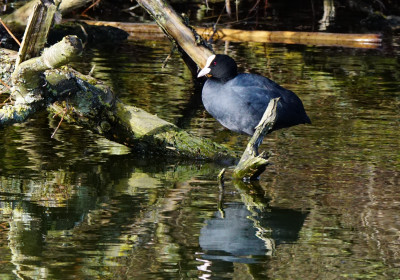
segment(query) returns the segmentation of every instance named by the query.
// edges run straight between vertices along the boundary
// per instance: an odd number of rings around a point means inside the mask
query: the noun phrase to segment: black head
[[[225,82],[233,78],[237,75],[237,66],[235,61],[230,57],[226,55],[217,54],[210,56],[207,60],[206,66],[199,72],[198,77],[206,76],[207,77],[221,80]]]

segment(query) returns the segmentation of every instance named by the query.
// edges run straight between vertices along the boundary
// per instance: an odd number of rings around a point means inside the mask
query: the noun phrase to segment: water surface
[[[272,153],[271,164],[256,184],[231,181],[229,168],[224,189],[218,186],[216,176],[222,167],[213,163],[151,158],[131,153],[124,147],[107,141],[83,129],[64,122],[54,139],[50,137],[59,121],[43,113],[23,124],[19,124],[0,130],[0,279],[311,279],[398,279],[400,272],[400,218],[399,176],[400,166],[399,139],[400,71],[397,47],[369,50],[291,45],[248,43],[221,43],[214,46],[217,51],[226,52],[235,58],[242,70],[267,76],[299,95],[313,123],[274,132],[264,140],[262,148]],[[117,45],[100,47],[86,53],[83,61],[73,64],[80,71],[87,74],[95,64],[94,76],[107,82],[124,102],[137,105],[197,135],[210,138],[235,150],[243,150],[249,138],[226,130],[205,112],[199,96],[200,91],[177,53],[162,67],[171,47],[168,41],[129,41]]]

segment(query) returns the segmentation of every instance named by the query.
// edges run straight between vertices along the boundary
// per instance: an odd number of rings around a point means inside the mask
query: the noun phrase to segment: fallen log
[[[376,48],[381,46],[382,39],[380,34],[352,34],[336,33],[314,32],[276,31],[250,30],[229,29],[225,28],[218,29],[214,32],[212,28],[197,27],[193,27],[197,33],[206,39],[240,42],[278,43],[291,44],[301,44],[321,46],[332,46],[358,48]],[[138,39],[157,39],[164,38],[163,34],[156,24],[100,21],[81,20],[89,25],[104,26],[109,26],[119,28],[130,34],[130,38]]]
[[[232,161],[236,157],[235,153],[223,146],[206,139],[194,136],[170,123],[165,121],[134,106],[126,105],[114,96],[110,88],[91,77],[82,74],[64,66],[62,69],[55,69],[44,71],[48,92],[44,94],[41,106],[33,108],[30,104],[20,102],[18,106],[13,104],[3,106],[0,110],[0,127],[16,122],[20,122],[26,119],[32,113],[47,107],[52,114],[59,115],[64,114],[64,120],[77,124],[105,137],[110,140],[126,145],[134,151],[144,154],[162,155],[172,157],[224,161]],[[0,75],[4,82],[11,83],[11,77],[3,74],[6,70],[13,70],[12,65],[16,57],[16,53],[0,50],[1,55],[0,64]],[[30,59],[20,65],[30,63]],[[34,61],[42,58],[33,58]],[[7,53],[7,57],[2,55]],[[52,100],[57,101],[47,103]]]
[[[277,31],[248,30],[228,29],[217,29],[214,33],[214,30],[210,28],[205,28],[199,27],[195,29],[199,34],[206,38],[211,38],[214,40],[221,40],[239,42],[249,42],[272,43],[297,44],[324,46],[335,46],[357,48],[376,48],[380,46],[382,40],[380,34],[351,34],[335,33],[313,32]]]

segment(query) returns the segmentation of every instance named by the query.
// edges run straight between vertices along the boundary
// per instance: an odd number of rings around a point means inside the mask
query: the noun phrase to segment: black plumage
[[[207,65],[199,72],[198,77],[205,76],[208,78],[204,85],[202,92],[202,100],[206,110],[225,127],[235,132],[244,133],[251,135],[253,134],[267,107],[270,99],[280,97],[277,108],[277,119],[275,124],[272,129],[273,130],[311,122],[305,111],[302,103],[298,96],[293,92],[282,87],[268,78],[255,74],[237,73],[237,66],[234,60],[230,57],[226,55],[213,55],[207,61]]]

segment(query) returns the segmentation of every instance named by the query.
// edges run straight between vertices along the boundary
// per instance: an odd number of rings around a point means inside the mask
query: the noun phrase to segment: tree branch
[[[252,180],[257,179],[259,176],[265,169],[268,164],[268,160],[269,156],[265,153],[258,154],[258,147],[262,142],[264,137],[272,128],[275,123],[276,119],[276,111],[279,98],[271,99],[265,112],[262,118],[256,128],[256,130],[249,142],[240,160],[233,173],[234,177],[242,179],[246,178]]]

